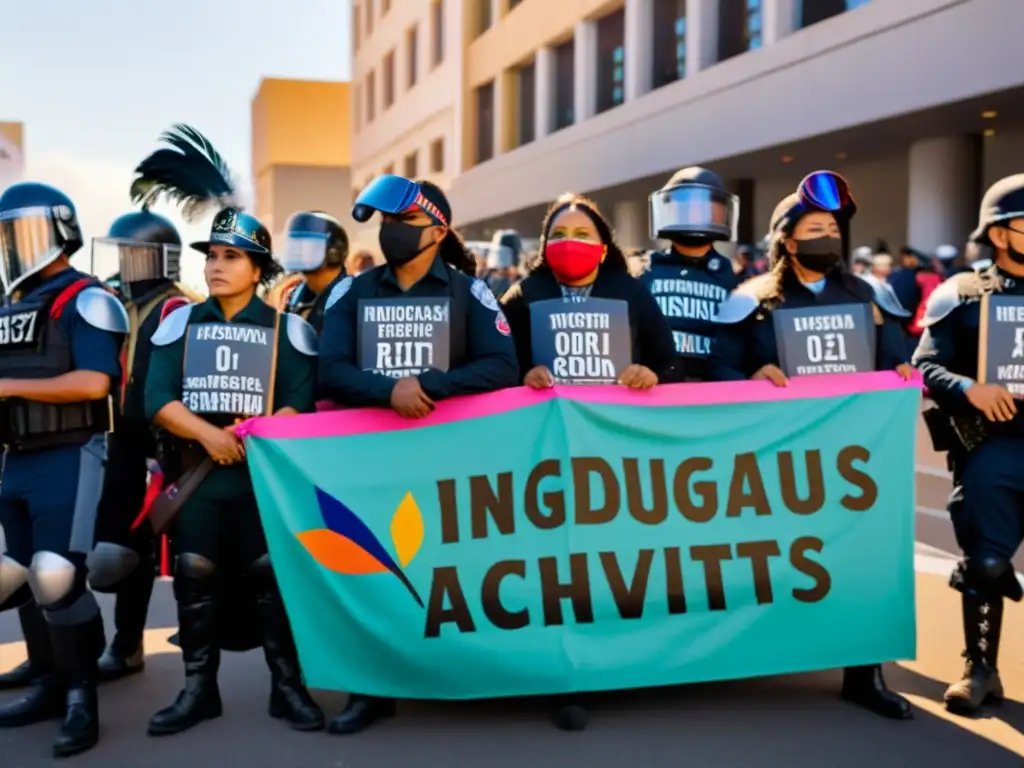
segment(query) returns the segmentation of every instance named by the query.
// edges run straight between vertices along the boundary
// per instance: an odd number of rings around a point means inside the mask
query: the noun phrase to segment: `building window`
[[[357,132],[360,128],[362,123],[362,88],[357,82],[354,86],[353,108],[355,125]]]
[[[804,28],[865,5],[871,0],[797,0],[797,28]]]
[[[372,36],[374,19],[374,0],[366,0],[366,33],[367,39],[371,34]]]
[[[517,91],[518,107],[518,124],[517,147],[533,141],[535,137],[536,103],[536,70],[535,61],[520,67],[517,73],[518,85]]]
[[[394,102],[395,92],[395,53],[392,51],[385,55],[383,66],[383,107],[385,110],[391,107]]]
[[[478,37],[488,30],[493,25],[492,5],[491,0],[474,0],[475,6],[476,24],[474,38]]]
[[[762,14],[762,0],[720,0],[719,11],[718,50],[718,61],[723,61],[761,46]]]
[[[654,11],[653,69],[652,86],[657,88],[685,78],[686,68],[687,40],[686,8],[687,0],[655,0]]]
[[[407,88],[411,88],[416,84],[418,75],[418,31],[415,25],[406,32]]]
[[[366,80],[366,122],[369,123],[375,119],[375,72],[371,70],[367,75]]]
[[[360,33],[361,27],[361,7],[358,5],[353,5],[353,12],[352,28],[353,32],[353,44],[354,50],[358,51],[360,46],[360,41],[361,37]]]
[[[444,138],[439,138],[432,142],[429,149],[430,163],[430,172],[435,174],[444,172]]]
[[[404,168],[403,175],[407,178],[413,179],[417,177],[418,173],[418,151],[414,151],[405,156],[403,164]]]
[[[559,130],[574,124],[574,40],[570,40],[556,47],[554,51],[555,75],[555,121],[554,130]]]
[[[597,101],[596,108],[598,113],[608,110],[622,103],[624,99],[624,51],[625,15],[624,10],[620,10],[599,20],[597,24]]]
[[[444,47],[445,43],[444,28],[444,7],[443,0],[435,0],[431,6],[432,59],[432,64],[436,66],[442,63],[444,59]]]
[[[491,159],[494,154],[494,136],[495,132],[494,113],[494,103],[495,91],[494,82],[492,81],[476,89],[477,131],[477,144],[476,162],[481,163]]]

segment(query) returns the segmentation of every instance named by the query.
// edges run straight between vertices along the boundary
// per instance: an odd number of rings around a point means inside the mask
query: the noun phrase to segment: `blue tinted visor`
[[[388,214],[398,214],[406,211],[413,206],[421,190],[418,184],[406,178],[394,175],[387,174],[376,177],[360,192],[353,206],[352,217],[358,222],[363,223],[369,220],[376,211]]]
[[[808,175],[800,182],[797,192],[801,204],[808,209],[844,214],[848,217],[853,215],[857,209],[847,181],[840,175],[831,171],[817,171]]]

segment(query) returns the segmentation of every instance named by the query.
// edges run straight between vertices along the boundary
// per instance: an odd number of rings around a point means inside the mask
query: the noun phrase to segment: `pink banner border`
[[[240,431],[246,436],[273,439],[319,438],[423,428],[469,419],[486,417],[540,404],[558,398],[585,403],[655,406],[701,406],[842,397],[870,392],[923,387],[919,376],[907,382],[894,372],[885,371],[861,374],[825,375],[792,378],[787,387],[777,387],[766,381],[749,381],[663,385],[647,391],[636,391],[618,386],[556,387],[542,392],[522,387],[482,395],[455,398],[439,403],[433,413],[421,420],[404,419],[391,410],[374,408],[325,410],[317,413],[287,418],[259,418],[245,423]]]

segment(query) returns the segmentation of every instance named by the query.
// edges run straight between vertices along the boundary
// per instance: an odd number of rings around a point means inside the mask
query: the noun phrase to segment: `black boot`
[[[54,757],[66,757],[86,751],[97,744],[99,737],[99,718],[96,689],[97,683],[97,658],[104,643],[102,618],[93,596],[88,593],[66,611],[47,613],[58,675],[67,685],[64,719],[53,747]],[[60,623],[72,614],[86,611],[82,607],[88,603],[95,612],[91,618],[81,623]]]
[[[912,711],[909,701],[888,689],[883,676],[881,665],[866,666],[845,668],[841,695],[843,699],[859,705],[881,716],[897,720],[912,719]]]
[[[28,661],[9,675],[13,675],[18,669],[27,668],[30,679],[24,684],[29,686],[24,695],[0,708],[0,728],[19,727],[62,717],[65,711],[64,688],[55,674],[53,651],[48,624],[36,604],[32,602],[21,607],[19,613],[28,653]]]
[[[997,702],[1003,700],[1003,690],[997,669],[997,662],[1003,614],[1003,597],[987,599],[970,592],[962,596],[963,619],[966,644],[964,655],[966,662],[963,678],[949,687],[944,696],[947,709],[955,714],[970,715],[976,713],[983,704]]]
[[[178,602],[179,631],[185,670],[185,686],[172,705],[156,713],[150,720],[148,732],[151,736],[175,734],[191,728],[204,720],[216,718],[222,714],[222,705],[217,680],[220,656],[215,629],[214,581],[212,577],[194,578],[178,573],[174,579]]]
[[[36,678],[52,670],[52,655],[50,648],[48,629],[44,619],[37,605],[33,600],[19,607],[19,618],[26,644],[31,649],[33,641],[29,638],[43,638],[43,642],[37,644],[35,659],[31,652],[28,660],[6,673],[0,675],[0,690],[8,690],[28,687]]]
[[[139,673],[144,669],[143,635],[155,578],[151,562],[143,559],[128,577],[117,594],[115,608],[115,623],[116,633],[113,641],[99,660],[100,680],[111,681]]]
[[[330,733],[338,735],[344,735],[357,733],[369,727],[379,720],[394,716],[396,712],[394,700],[390,699],[368,696],[357,694],[351,694],[344,710],[331,721],[328,727]]]

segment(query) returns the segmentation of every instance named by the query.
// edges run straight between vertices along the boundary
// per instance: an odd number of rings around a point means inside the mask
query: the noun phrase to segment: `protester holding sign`
[[[296,314],[282,315],[256,296],[257,287],[270,281],[280,270],[272,256],[270,233],[256,218],[233,206],[221,208],[214,218],[209,240],[190,246],[206,255],[205,275],[211,298],[170,312],[155,333],[145,392],[146,415],[179,439],[183,471],[175,493],[154,502],[152,515],[174,504],[175,586],[186,684],[173,705],[155,714],[148,725],[150,735],[175,734],[222,713],[217,680],[219,653],[216,598],[227,573],[238,562],[255,597],[264,651],[271,674],[270,716],[287,720],[296,730],[315,730],[323,727],[323,716],[303,685],[292,635],[273,573],[241,441],[233,429],[240,420],[259,415],[290,415],[313,410],[316,355],[316,332]],[[150,200],[163,193],[182,201],[186,215],[195,216],[212,204],[221,207],[234,191],[228,169],[207,140],[195,130],[179,125],[162,137],[178,151],[158,150],[139,166],[137,184]]]
[[[687,381],[708,380],[708,363],[714,318],[720,305],[739,282],[730,260],[714,250],[715,241],[735,241],[739,209],[739,197],[728,192],[719,176],[706,168],[690,167],[678,171],[663,187],[649,196],[651,239],[667,239],[672,243],[667,250],[652,253],[649,267],[641,278],[655,298],[670,324],[677,353]]]
[[[769,255],[773,262],[772,271],[743,283],[720,308],[712,352],[712,372],[716,380],[766,379],[778,386],[786,386],[788,376],[830,373],[857,373],[893,367],[908,381],[913,369],[900,358],[905,348],[894,318],[890,320],[875,302],[870,285],[841,269],[844,247],[842,235],[857,208],[844,178],[829,171],[810,173],[801,183],[796,194],[785,198],[773,212],[769,236]],[[888,718],[903,719],[911,717],[909,701],[887,689],[880,665],[845,668],[842,697]]]
[[[382,216],[379,237],[386,264],[339,282],[328,300],[323,332],[319,381],[322,393],[342,405],[390,407],[405,418],[421,418],[433,411],[435,401],[454,396],[490,392],[517,385],[518,371],[509,327],[489,287],[481,280],[473,278],[476,263],[450,226],[452,211],[443,191],[431,183],[384,174],[370,183],[356,199],[352,218],[366,223],[376,211]],[[330,733],[351,735],[396,712],[393,700],[352,693],[344,710],[329,724]]]
[[[1024,393],[1024,173],[998,180],[983,197],[978,228],[971,237],[974,242],[994,248],[994,265],[981,272],[961,272],[943,283],[929,298],[922,326],[926,327],[914,358],[933,399],[952,424],[929,420],[937,450],[949,450],[955,486],[949,507],[956,536],[964,556],[951,577],[951,586],[962,593],[966,665],[963,678],[945,691],[946,708],[960,714],[973,714],[987,701],[1003,698],[997,663],[1005,597],[1020,602],[1023,593],[1011,562],[1024,537],[1024,425],[1017,402]]]
[[[525,384],[535,389],[549,388],[557,383],[574,384],[618,383],[634,389],[649,389],[662,381],[675,380],[679,374],[670,327],[659,307],[640,281],[630,275],[625,256],[615,242],[610,227],[593,202],[577,195],[567,194],[553,202],[544,220],[538,263],[528,277],[508,291],[502,301],[512,332]]]

